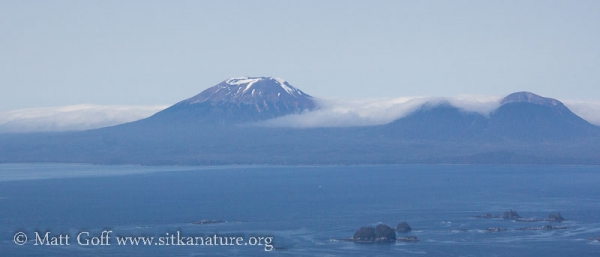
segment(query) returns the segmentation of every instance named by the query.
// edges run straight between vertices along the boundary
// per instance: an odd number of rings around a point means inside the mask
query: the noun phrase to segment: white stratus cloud
[[[564,100],[566,101],[562,101],[570,110],[582,118],[595,125],[600,126],[600,102],[582,101],[568,100]]]
[[[260,126],[288,127],[297,127],[301,128],[316,127],[339,127],[379,125],[386,124],[403,117],[426,104],[431,105],[437,105],[442,103],[446,103],[469,112],[476,112],[486,116],[499,107],[502,96],[492,96],[463,95],[454,97],[411,97],[380,99],[359,100],[317,99],[320,109],[313,111],[294,115],[290,115],[259,123]],[[564,101],[565,105],[569,108],[576,114],[593,124],[600,125],[600,103],[577,101]]]
[[[38,108],[34,108],[6,111],[0,112],[0,132],[32,132],[55,131],[71,131],[91,129],[114,125],[137,120],[148,117],[155,113],[168,107],[167,105],[139,106],[112,106],[90,105],[74,105],[72,106]]]
[[[425,104],[436,105],[444,102],[467,111],[476,112],[486,115],[497,108],[502,97],[498,96],[476,96],[464,95],[455,97],[409,97],[359,100],[327,99],[316,99],[321,109],[294,115],[289,115],[259,123],[260,126],[291,127],[305,128],[316,127],[340,127],[382,125],[404,117]],[[89,105],[75,105],[72,106],[24,109],[0,112],[0,133],[13,132],[74,131],[105,127],[142,119],[168,107],[167,105],[140,106],[111,106]],[[600,126],[600,102],[564,100],[563,103],[576,114],[593,124]]]
[[[293,115],[286,116],[260,123],[259,125],[281,127],[337,127],[360,126],[380,125],[389,123],[397,119],[404,117],[425,104],[435,105],[445,103],[458,107],[467,111],[477,112],[486,115],[498,107],[501,97],[491,96],[474,96],[465,95],[454,97],[409,97],[380,99],[358,100],[324,99],[318,99],[319,109],[314,111]]]

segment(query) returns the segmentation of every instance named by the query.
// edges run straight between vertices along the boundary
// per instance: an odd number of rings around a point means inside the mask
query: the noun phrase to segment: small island
[[[600,242],[600,236],[596,238],[589,238],[590,241],[596,241]]]
[[[556,213],[558,214],[550,214],[548,218],[547,217],[546,221],[557,222],[561,222],[565,220],[562,216],[560,212]]]
[[[567,229],[567,227],[563,227],[548,225],[544,225],[546,226],[538,227],[530,227],[518,228],[515,230],[522,230],[526,231],[535,230],[560,230]]]
[[[507,230],[506,228],[498,227],[491,227],[487,229],[486,228],[486,232],[502,232]]]
[[[412,229],[406,221],[402,221],[404,222],[399,223],[396,228],[396,231],[400,233],[406,233],[412,231]]]
[[[227,221],[218,220],[204,219],[200,219],[202,220],[198,220],[191,223],[197,225],[215,224],[225,223]]]
[[[375,228],[371,227],[363,227],[354,233],[353,238],[352,238],[354,242],[364,243],[381,242],[396,242],[396,234],[395,230],[388,226],[384,224],[378,224]]]
[[[561,222],[565,220],[561,213],[559,212],[555,214],[553,213],[548,216],[549,217],[545,219],[533,218],[522,218],[515,210],[511,210],[503,213],[503,215],[494,215],[489,213],[482,215],[476,215],[471,217],[475,218],[492,219],[496,218],[500,218],[508,220],[511,220],[519,222]]]
[[[400,242],[417,242],[420,240],[415,236],[408,236],[397,238],[396,232],[402,233],[406,233],[411,231],[412,229],[405,220],[397,225],[396,229],[384,224],[379,224],[374,228],[370,226],[368,227],[363,227],[356,231],[351,239],[342,239],[342,241],[350,241],[360,243],[367,243]]]
[[[515,211],[513,210],[512,210],[505,212],[502,216],[502,218],[507,219],[516,220],[521,218],[519,214]]]
[[[486,219],[501,218],[501,216],[491,214],[487,213],[489,214],[479,215],[471,216],[474,218],[482,218]]]
[[[551,214],[545,219],[539,219],[535,218],[523,219],[522,218],[516,219],[516,221],[521,222],[561,222],[565,220],[560,213],[552,214]]]
[[[503,213],[503,215],[494,215],[489,213],[482,215],[478,215],[473,216],[471,217],[475,218],[491,219],[500,218],[507,219],[516,220],[521,218],[519,214],[514,210],[510,210]]]
[[[400,242],[417,242],[420,240],[415,236],[405,236],[407,237],[398,238],[397,241]]]

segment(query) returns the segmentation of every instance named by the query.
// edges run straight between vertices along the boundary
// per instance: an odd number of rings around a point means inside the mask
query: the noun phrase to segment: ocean
[[[109,166],[78,164],[0,164],[0,256],[331,256],[600,256],[600,241],[589,240],[600,236],[600,166],[411,165],[321,166],[225,166],[203,167],[161,166]],[[417,236],[419,242],[373,243],[357,243],[346,241],[361,227],[385,224],[394,227],[404,220],[414,229],[406,234],[398,233],[398,237]],[[514,209],[522,218],[543,219],[559,211],[566,220],[562,222],[522,222],[499,218],[485,219],[472,217],[487,214],[499,215]],[[126,239],[143,238],[137,244],[118,242]],[[547,225],[562,228],[553,230],[534,230]],[[237,240],[239,244],[223,244],[223,238]],[[486,229],[499,227],[506,230],[491,233]]]

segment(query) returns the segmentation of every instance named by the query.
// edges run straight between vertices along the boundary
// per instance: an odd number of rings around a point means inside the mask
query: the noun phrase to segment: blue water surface
[[[137,166],[105,166],[74,164],[0,164],[0,256],[300,256],[600,256],[600,242],[589,239],[600,237],[600,166],[509,166],[439,165],[306,166],[147,167]],[[178,233],[185,236],[209,236],[272,237],[274,249],[270,251],[263,245],[215,246],[116,245],[114,236],[162,236]],[[407,221],[413,228],[412,232],[398,236],[416,235],[421,241],[411,242],[360,244],[341,240],[351,237],[358,228],[383,223],[394,227],[401,221]],[[489,213],[499,215],[511,209],[526,218],[545,218],[551,213],[560,212],[567,220],[561,223],[538,222],[530,223],[499,219],[478,219],[471,216]],[[89,232],[92,237],[108,230],[113,231],[110,245],[82,246],[74,239],[80,232]],[[35,233],[55,235],[71,235],[70,245],[35,245]],[[526,227],[539,227],[548,225],[568,227],[567,229],[526,231],[516,229]],[[24,245],[16,245],[14,235],[22,231],[28,238]],[[191,224],[202,219],[225,221],[217,224]],[[486,232],[489,227],[507,228],[502,232]]]

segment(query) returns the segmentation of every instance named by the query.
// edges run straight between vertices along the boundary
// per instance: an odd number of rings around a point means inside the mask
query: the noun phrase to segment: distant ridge
[[[528,92],[517,92],[509,95],[501,100],[501,105],[487,116],[474,112],[465,111],[446,102],[435,105],[427,104],[406,116],[395,121],[383,127],[388,129],[392,128],[396,136],[418,139],[439,140],[473,140],[495,142],[504,140],[519,141],[533,141],[538,142],[558,140],[568,140],[598,135],[600,129],[571,112],[566,106],[556,99],[547,98]]]
[[[550,141],[555,140],[567,140],[592,136],[598,134],[598,127],[591,124],[572,112],[561,102],[555,99],[542,97],[529,92],[519,92],[508,95],[501,102],[501,106],[490,114],[491,125],[489,132],[507,138],[518,140]]]
[[[261,127],[248,125],[255,122],[319,109],[312,97],[281,79],[269,77],[242,77],[228,79],[145,119],[111,127],[79,132],[42,134],[0,135],[0,162],[69,162],[115,164],[174,165],[271,164],[390,164],[423,163],[530,164],[589,164],[600,165],[600,128],[578,117],[558,100],[539,96],[529,92],[519,92],[509,95],[500,101],[500,106],[487,115],[463,110],[448,103],[426,104],[404,117],[385,125],[348,127],[310,128]]]
[[[563,105],[561,102],[555,99],[543,97],[530,92],[522,91],[524,92],[516,92],[509,95],[503,98],[500,103],[501,105],[514,102],[523,102],[541,105],[548,106],[558,106]]]

